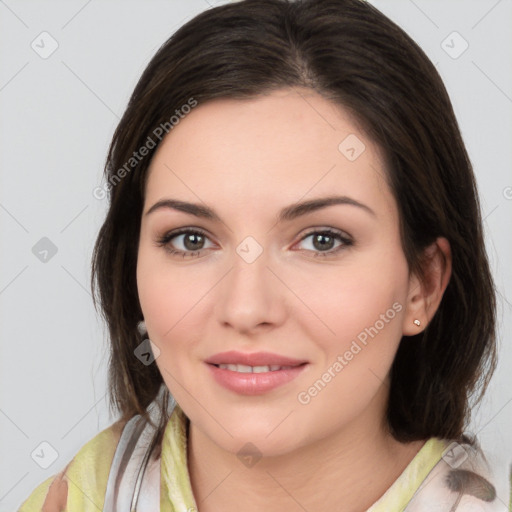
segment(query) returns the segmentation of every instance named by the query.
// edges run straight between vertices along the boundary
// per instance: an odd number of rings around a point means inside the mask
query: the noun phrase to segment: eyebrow
[[[319,198],[293,204],[282,209],[279,214],[278,218],[278,222],[290,221],[302,216],[333,205],[348,205],[357,207],[376,217],[376,213],[368,206],[352,198],[345,196],[328,196],[330,197]],[[170,209],[179,211],[209,220],[221,222],[221,220],[217,213],[212,209],[204,205],[167,198],[157,201],[144,215],[148,215],[159,209]]]

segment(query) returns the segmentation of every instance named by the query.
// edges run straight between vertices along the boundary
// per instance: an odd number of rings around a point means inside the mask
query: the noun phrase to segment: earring
[[[144,335],[147,333],[146,325],[144,320],[141,320],[137,325],[138,332],[143,336]]]
[[[417,326],[420,326],[421,324],[420,320],[416,319],[412,322]]]

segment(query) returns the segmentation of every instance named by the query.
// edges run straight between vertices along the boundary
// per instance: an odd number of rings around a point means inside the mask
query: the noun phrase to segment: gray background
[[[108,415],[106,396],[107,333],[93,307],[89,288],[91,249],[106,211],[106,201],[93,198],[92,190],[102,183],[102,170],[109,141],[139,76],[155,51],[181,24],[216,3],[203,1],[23,1],[0,1],[0,144],[0,219],[2,258],[0,268],[0,436],[0,511],[13,511],[41,481],[61,470],[89,439],[116,420]],[[373,0],[374,4],[413,37],[435,63],[449,91],[476,174],[482,199],[488,251],[500,296],[500,363],[482,407],[475,411],[469,431],[478,434],[485,450],[503,466],[512,459],[512,390],[509,367],[512,360],[511,335],[512,243],[509,229],[512,222],[512,57],[512,0],[435,1],[419,0]],[[466,40],[470,47],[459,55]],[[54,43],[59,47],[47,57]]]

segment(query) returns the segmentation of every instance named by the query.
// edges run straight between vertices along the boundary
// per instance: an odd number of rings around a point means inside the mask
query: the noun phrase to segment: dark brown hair
[[[99,304],[109,329],[111,346],[109,377],[111,408],[117,409],[124,420],[145,412],[164,382],[155,363],[145,367],[133,354],[142,340],[136,325],[142,318],[136,283],[137,255],[148,165],[159,144],[119,180],[119,171],[162,125],[169,127],[169,118],[192,98],[200,105],[216,98],[249,99],[281,88],[308,87],[352,113],[367,137],[382,149],[387,167],[387,178],[398,205],[403,249],[411,271],[421,276],[423,250],[441,236],[449,239],[453,260],[452,275],[437,313],[422,333],[402,339],[392,367],[387,421],[392,435],[401,442],[439,437],[473,442],[462,434],[470,418],[471,407],[481,399],[496,365],[495,315],[495,291],[484,245],[482,222],[475,179],[447,91],[436,69],[420,47],[400,28],[369,3],[358,0],[245,0],[205,10],[181,27],[160,48],[142,74],[113,137],[105,168],[105,179],[110,183],[109,210],[94,247],[91,282],[94,296],[99,289]],[[168,420],[162,408],[162,422]]]

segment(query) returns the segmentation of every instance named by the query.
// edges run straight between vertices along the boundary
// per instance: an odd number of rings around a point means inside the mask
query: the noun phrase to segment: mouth
[[[226,352],[218,353],[205,360],[206,363],[219,366],[231,366],[231,370],[236,371],[249,372],[249,368],[257,369],[255,373],[263,371],[261,368],[267,371],[275,371],[285,367],[295,367],[308,362],[303,359],[298,359],[270,352],[262,352],[250,353],[231,350]],[[240,370],[235,370],[234,366],[242,369]]]
[[[262,395],[282,386],[288,384],[298,377],[310,364],[305,362],[294,366],[288,365],[262,365],[254,366],[237,364],[217,363],[219,364],[207,363],[211,375],[216,383],[228,390],[237,394],[251,396],[258,395]]]
[[[293,369],[307,364],[309,363],[302,363],[298,365],[264,365],[254,366],[239,364],[216,364],[208,363],[220,369],[228,370],[233,372],[244,373],[262,373]]]

